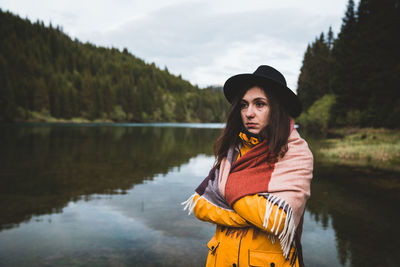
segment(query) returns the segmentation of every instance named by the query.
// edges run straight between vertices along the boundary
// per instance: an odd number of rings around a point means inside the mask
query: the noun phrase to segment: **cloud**
[[[238,73],[254,71],[257,66],[263,64],[269,64],[281,70],[286,77],[291,88],[295,88],[302,58],[307,43],[312,41],[316,35],[328,28],[320,25],[328,25],[333,16],[323,16],[319,14],[312,14],[292,8],[287,8],[241,11],[226,13],[221,13],[210,12],[206,3],[192,3],[165,7],[156,10],[143,17],[129,21],[117,29],[101,34],[102,43],[106,44],[111,40],[116,47],[126,47],[134,54],[150,62],[154,61],[157,65],[162,67],[166,65],[172,73],[180,73],[192,82],[204,86],[211,84],[222,84],[230,76]],[[88,36],[89,40],[96,36]]]

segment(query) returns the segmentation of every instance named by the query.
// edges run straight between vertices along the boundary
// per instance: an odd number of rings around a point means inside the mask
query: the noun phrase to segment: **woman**
[[[252,74],[239,74],[228,79],[224,86],[224,93],[228,101],[232,104],[225,128],[215,144],[216,163],[206,178],[195,191],[196,193],[183,203],[190,213],[194,212],[198,219],[216,224],[216,233],[208,244],[209,251],[206,266],[303,266],[300,238],[306,201],[310,195],[310,184],[312,176],[313,158],[307,144],[299,135],[294,126],[293,117],[297,117],[301,112],[301,105],[296,95],[287,87],[284,75],[270,66],[262,65]]]

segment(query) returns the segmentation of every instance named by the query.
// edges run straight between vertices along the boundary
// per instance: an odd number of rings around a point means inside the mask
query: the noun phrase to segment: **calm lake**
[[[204,266],[208,249],[206,244],[213,234],[216,226],[200,221],[183,211],[180,203],[188,198],[207,174],[214,161],[212,146],[220,131],[221,124],[112,124],[108,125],[92,124],[83,125],[53,124],[1,124],[0,129],[0,266]],[[399,266],[400,257],[397,251],[400,247],[399,204],[384,193],[360,186],[352,181],[362,179],[366,172],[337,166],[324,166],[317,159],[310,200],[307,205],[303,234],[303,250],[306,266]],[[381,172],[368,171],[369,179],[379,179]]]

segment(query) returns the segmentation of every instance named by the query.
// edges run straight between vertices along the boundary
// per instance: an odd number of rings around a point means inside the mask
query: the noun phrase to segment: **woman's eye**
[[[256,105],[258,107],[264,107],[266,104],[267,103],[261,102],[257,102]]]
[[[247,104],[245,103],[241,103],[240,106],[241,109],[243,109],[247,107]]]

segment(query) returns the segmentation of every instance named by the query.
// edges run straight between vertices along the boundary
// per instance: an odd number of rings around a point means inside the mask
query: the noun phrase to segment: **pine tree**
[[[358,89],[359,73],[362,66],[358,60],[357,56],[357,42],[358,38],[357,23],[356,25],[357,19],[354,8],[354,0],[348,0],[347,9],[343,21],[340,32],[332,50],[332,55],[334,59],[334,78],[332,82],[332,87],[333,91],[337,97],[337,101],[333,113],[333,117],[337,124],[342,125],[349,123],[347,116],[348,112],[357,112],[358,103],[360,102],[358,98],[354,98]]]
[[[359,87],[362,91],[365,99],[364,106],[360,105],[361,115],[361,121],[362,125],[381,126],[385,125],[392,127],[400,125],[400,115],[399,111],[400,99],[400,93],[398,89],[400,82],[400,39],[396,38],[400,27],[400,1],[396,0],[387,0],[383,1],[373,0],[361,0],[358,9],[358,15],[359,45],[358,49],[359,59],[363,67],[360,74]]]
[[[333,33],[332,28],[330,25],[327,35],[327,44],[330,51],[333,47],[334,43],[334,35]]]
[[[331,59],[329,45],[328,41],[325,41],[324,33],[321,33],[320,37],[314,41],[311,45],[308,46],[304,56],[303,63],[298,81],[297,93],[303,105],[304,110],[306,110],[317,100],[327,94],[331,93]]]

